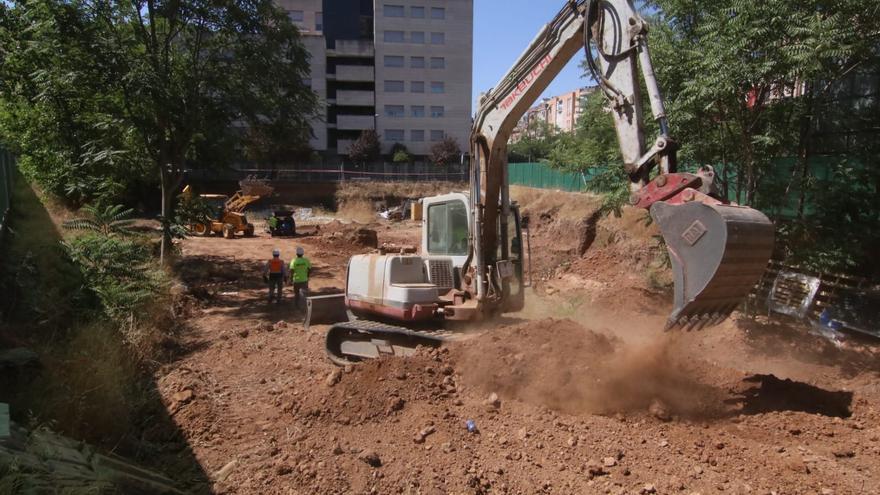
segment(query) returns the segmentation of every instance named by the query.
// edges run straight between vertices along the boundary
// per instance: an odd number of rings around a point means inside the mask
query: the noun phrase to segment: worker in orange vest
[[[276,296],[276,288],[277,290],[277,303],[281,303],[283,286],[288,276],[288,266],[280,256],[280,250],[274,249],[272,254],[273,256],[266,264],[264,268],[263,277],[269,286],[269,303],[271,303]]]

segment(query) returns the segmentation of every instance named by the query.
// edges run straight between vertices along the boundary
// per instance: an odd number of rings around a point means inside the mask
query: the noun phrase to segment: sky
[[[565,2],[558,0],[474,0],[474,43],[473,66],[473,89],[472,100],[476,109],[479,94],[496,85],[507,72],[544,25],[553,19],[563,6]],[[587,80],[581,77],[582,73],[579,67],[583,55],[578,53],[551,84],[543,96],[552,96],[571,91],[583,86],[589,85]]]

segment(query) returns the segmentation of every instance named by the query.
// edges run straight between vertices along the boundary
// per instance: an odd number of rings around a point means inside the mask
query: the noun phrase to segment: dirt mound
[[[657,403],[671,414],[693,417],[717,416],[722,413],[723,394],[714,387],[697,382],[695,365],[677,350],[675,340],[665,338],[640,347],[624,346],[621,341],[584,328],[572,321],[550,319],[506,327],[486,333],[458,348],[456,353],[463,376],[467,383],[510,399],[516,399],[570,414],[591,413],[610,414],[622,412],[646,411]],[[700,374],[706,376],[706,370],[699,370]]]

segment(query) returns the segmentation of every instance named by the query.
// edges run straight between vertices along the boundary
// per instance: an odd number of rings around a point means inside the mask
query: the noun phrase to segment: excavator
[[[572,58],[583,49],[590,72],[609,104],[631,193],[630,205],[648,210],[660,230],[669,253],[674,279],[674,302],[665,329],[697,330],[720,323],[734,311],[759,280],[770,258],[774,242],[774,226],[761,211],[733,204],[715,194],[714,175],[709,166],[693,174],[677,171],[676,142],[671,136],[667,116],[647,45],[648,25],[629,0],[568,0],[557,16],[542,29],[499,84],[481,97],[471,133],[469,191],[423,199],[421,254],[382,252],[351,257],[348,267],[344,300],[348,321],[337,321],[327,331],[326,348],[330,359],[341,365],[385,355],[410,356],[417,346],[435,346],[461,335],[450,322],[471,322],[519,310],[524,306],[523,220],[508,191],[507,141],[520,118]],[[647,146],[641,78],[660,134]],[[310,306],[306,324],[313,314]]]

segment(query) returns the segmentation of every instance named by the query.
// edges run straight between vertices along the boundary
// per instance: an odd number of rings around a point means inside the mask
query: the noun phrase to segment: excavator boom
[[[648,26],[628,0],[569,0],[555,18],[546,25],[499,84],[481,97],[472,132],[471,211],[473,215],[472,258],[468,267],[474,274],[459,288],[472,294],[487,312],[503,306],[506,293],[496,267],[506,260],[506,223],[510,208],[507,172],[507,140],[521,117],[574,55],[584,49],[590,73],[607,99],[620,146],[623,167],[630,179],[631,204],[648,209],[661,231],[670,254],[675,282],[674,306],[666,327],[700,328],[722,321],[740,304],[760,278],[772,253],[774,226],[760,211],[730,204],[712,194],[714,175],[709,167],[697,174],[677,173],[676,144],[670,135],[666,112],[647,45]],[[643,102],[639,78],[644,82],[651,112],[660,130],[650,147],[646,143]]]

